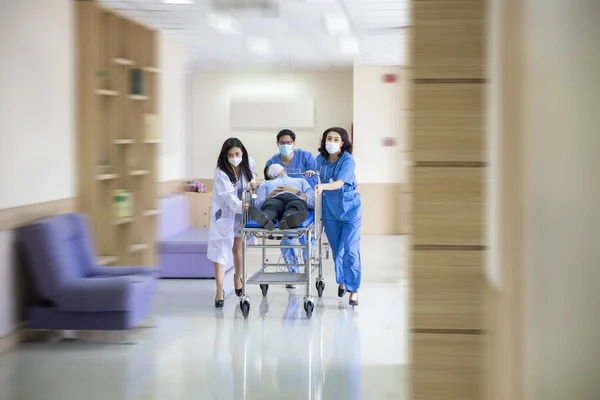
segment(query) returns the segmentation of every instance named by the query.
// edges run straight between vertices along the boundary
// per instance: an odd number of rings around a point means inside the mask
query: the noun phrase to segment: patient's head
[[[271,165],[265,168],[265,179],[268,180],[274,179],[280,176],[285,173],[283,166],[279,164],[271,164]]]
[[[270,165],[268,166],[266,166],[264,170],[264,175],[265,181],[271,180],[272,179],[269,175],[268,173]]]

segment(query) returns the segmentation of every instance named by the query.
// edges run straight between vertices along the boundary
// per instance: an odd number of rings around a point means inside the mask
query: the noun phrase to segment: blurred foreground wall
[[[600,185],[598,181],[600,134],[600,2],[593,0],[491,0],[490,5],[492,27],[490,61],[490,90],[488,94],[490,175],[488,190],[490,197],[490,244],[492,251],[487,270],[488,281],[486,327],[491,332],[487,355],[487,399],[503,400],[534,400],[597,399],[600,395],[598,368],[600,364],[600,319],[598,312],[600,293]]]

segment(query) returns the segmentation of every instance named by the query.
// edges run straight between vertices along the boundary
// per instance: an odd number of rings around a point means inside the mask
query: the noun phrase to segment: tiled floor
[[[133,345],[80,342],[58,342],[27,344],[0,358],[0,399],[45,400],[97,400],[144,399],[177,400],[228,399],[293,400],[407,399],[407,364],[408,360],[407,297],[403,260],[404,240],[400,237],[363,237],[363,284],[360,293],[360,306],[353,310],[347,305],[348,297],[338,298],[330,259],[326,269],[327,286],[311,320],[306,320],[302,301],[303,289],[288,291],[282,287],[271,287],[267,298],[263,298],[258,287],[250,286],[251,308],[249,319],[243,320],[235,296],[228,296],[223,312],[216,312],[213,307],[212,296],[200,295],[200,287],[212,287],[211,281],[173,280],[161,282],[161,304],[155,328],[144,330],[137,344]]]

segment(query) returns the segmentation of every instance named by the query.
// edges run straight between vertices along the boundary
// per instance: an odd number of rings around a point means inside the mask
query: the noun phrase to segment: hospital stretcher
[[[322,192],[319,196],[315,195],[314,210],[310,210],[307,218],[300,226],[290,229],[279,229],[277,224],[274,230],[267,230],[250,219],[248,211],[243,213],[243,223],[240,232],[242,239],[242,294],[239,298],[241,310],[244,318],[248,318],[250,307],[250,299],[246,292],[247,284],[259,284],[264,298],[267,296],[269,285],[306,285],[306,294],[304,298],[304,309],[309,320],[312,316],[315,306],[312,284],[313,278],[316,273],[315,286],[318,296],[322,297],[325,286],[325,282],[323,278],[323,259],[328,259],[329,245],[323,242],[324,236],[322,217]],[[267,249],[298,249],[302,256],[298,264],[291,264],[286,262],[284,257],[280,257],[279,261],[275,263],[269,262],[267,255]],[[262,248],[261,268],[248,278],[248,261],[247,252],[249,248]],[[245,191],[243,198],[244,210],[246,205],[253,205],[255,196],[252,191]],[[295,244],[280,244],[282,238],[294,239]],[[299,267],[299,272],[289,272],[287,267]],[[257,244],[248,243],[248,239],[252,237],[256,238]],[[277,240],[277,244],[268,244],[266,240]],[[305,237],[304,244],[299,243],[301,237]]]

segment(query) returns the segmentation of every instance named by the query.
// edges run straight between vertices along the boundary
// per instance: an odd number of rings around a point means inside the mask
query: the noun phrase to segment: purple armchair
[[[126,330],[137,326],[151,314],[158,270],[154,267],[104,267],[96,265],[96,254],[88,231],[86,218],[80,214],[67,214],[45,219],[18,230],[18,243],[23,259],[28,269],[36,301],[27,308],[27,326],[31,329],[79,330]]]

